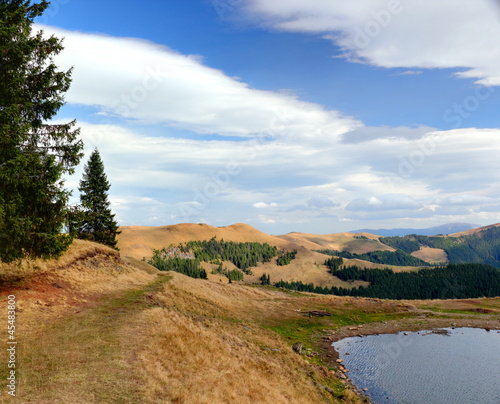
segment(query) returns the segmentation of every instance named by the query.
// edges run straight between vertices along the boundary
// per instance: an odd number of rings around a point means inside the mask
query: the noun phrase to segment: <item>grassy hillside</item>
[[[0,265],[0,300],[5,306],[8,295],[15,294],[18,305],[17,400],[22,403],[86,403],[324,403],[360,402],[343,378],[333,352],[328,350],[328,341],[341,336],[385,330],[412,329],[438,325],[463,324],[499,327],[500,299],[478,299],[453,302],[430,301],[413,303],[302,294],[267,288],[192,279],[177,273],[161,273],[139,261],[123,257],[115,251],[90,242],[76,241],[68,252],[58,260],[21,263],[17,265]],[[305,345],[301,356],[295,353],[291,346],[299,340]],[[331,315],[326,317],[310,317],[310,310],[328,311]],[[6,350],[0,350],[0,363],[7,363]],[[6,316],[0,316],[0,329],[6,329]],[[0,378],[5,380],[7,368],[0,366]]]
[[[267,243],[278,248],[290,251],[296,249],[298,252],[296,258],[287,266],[277,266],[275,258],[272,262],[262,263],[252,269],[253,275],[245,275],[244,281],[248,283],[259,283],[259,279],[264,273],[271,274],[271,281],[300,279],[322,286],[339,286],[348,287],[349,284],[334,277],[327,272],[327,268],[322,264],[329,256],[312,251],[299,244],[277,237],[265,234],[248,225],[240,224],[224,227],[215,227],[203,224],[181,224],[161,227],[144,227],[130,226],[121,228],[122,232],[118,237],[118,245],[122,254],[140,259],[144,257],[151,258],[154,250],[191,241],[209,240],[215,237],[220,240],[239,242],[250,242]],[[226,284],[227,280],[223,275],[212,275],[212,271],[217,265],[203,264],[209,278]],[[229,270],[235,269],[235,265],[226,261],[223,265]],[[356,239],[352,237],[348,238],[352,241]]]
[[[296,258],[287,266],[277,266],[275,261],[260,264],[252,269],[253,275],[245,275],[244,282],[249,283],[259,283],[259,278],[264,274],[270,274],[272,283],[280,280],[289,281],[300,280],[320,286],[352,287],[363,283],[359,282],[352,284],[343,281],[331,275],[323,264],[330,256],[314,251],[316,249],[334,249],[346,251],[356,254],[370,253],[376,251],[395,251],[395,249],[380,242],[378,235],[345,233],[325,235],[315,235],[303,233],[290,233],[284,236],[270,236],[246,224],[237,224],[225,227],[215,227],[203,224],[185,224],[156,227],[125,226],[121,228],[122,233],[118,237],[118,246],[123,254],[138,259],[151,258],[154,250],[191,241],[209,240],[214,237],[220,240],[239,242],[250,242],[267,243],[280,249],[289,251],[297,250]],[[362,267],[373,268],[379,267],[380,264],[354,258],[345,260],[346,265],[358,265]],[[223,276],[215,275],[210,272],[217,266],[206,263],[201,263],[210,279],[225,283],[227,279]],[[406,266],[386,265],[396,272],[416,270],[416,266]],[[232,263],[226,261],[224,267],[232,271],[235,267]]]
[[[290,233],[286,235],[277,237],[282,239],[302,246],[311,250],[333,250],[346,251],[351,253],[362,254],[377,251],[394,251],[394,248],[379,242],[379,237],[374,235],[364,233],[356,234],[355,233],[342,233],[322,235],[318,235],[303,233]]]
[[[214,237],[230,241],[241,242],[253,242],[266,243],[281,248],[292,248],[296,246],[288,242],[277,237],[271,236],[259,231],[251,226],[240,223],[225,227],[216,227],[204,224],[183,223],[181,224],[157,227],[137,226],[126,226],[119,228],[122,232],[118,237],[118,245],[120,249],[125,255],[140,259],[144,257],[151,258],[154,249],[160,249],[168,246],[172,244],[176,245],[192,241],[196,241],[209,240]]]

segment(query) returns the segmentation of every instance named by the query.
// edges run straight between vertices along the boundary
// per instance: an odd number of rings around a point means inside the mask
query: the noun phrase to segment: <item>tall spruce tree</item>
[[[115,236],[120,233],[118,230],[118,225],[109,207],[108,193],[110,186],[104,171],[104,165],[97,148],[92,153],[87,164],[84,169],[83,177],[80,183],[79,189],[81,193],[80,197],[81,205],[83,209],[83,220],[80,226],[78,237],[98,242],[116,248],[117,241]]]
[[[78,129],[74,129],[75,121],[56,125],[47,123],[64,104],[64,93],[69,89],[71,71],[59,71],[52,58],[63,50],[62,41],[54,36],[46,37],[42,31],[32,32],[33,19],[42,15],[49,4],[46,0],[33,4],[25,0],[0,0],[0,260],[7,262],[24,257],[53,257],[62,253],[71,244],[71,237],[61,233],[65,221],[67,201],[70,193],[64,187],[62,175],[67,173],[71,174],[82,157],[83,144],[78,139]]]

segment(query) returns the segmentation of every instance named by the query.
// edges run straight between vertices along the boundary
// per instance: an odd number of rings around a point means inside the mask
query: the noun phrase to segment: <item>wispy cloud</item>
[[[381,220],[438,219],[442,222],[458,218],[475,222],[498,222],[494,209],[500,197],[500,171],[497,166],[500,149],[500,130],[463,129],[438,133],[435,147],[423,160],[419,142],[426,138],[377,138],[358,143],[331,142],[322,144],[303,140],[293,145],[276,140],[265,144],[251,160],[247,158],[246,142],[231,140],[191,140],[168,137],[149,137],[120,126],[98,125],[80,122],[83,138],[101,132],[105,133],[98,145],[112,186],[113,205],[121,222],[128,224],[161,224],[183,221],[198,221],[202,218],[218,225],[241,221],[243,216],[258,223],[288,228],[294,223],[304,223],[303,232],[310,226],[328,231],[329,220]],[[230,160],[242,161],[241,171],[214,191],[210,186]],[[398,173],[398,167],[405,156],[416,161],[412,175],[403,178]],[[76,190],[81,173],[81,166],[76,174],[67,184]],[[193,216],[186,217],[186,212],[195,212]]]
[[[420,75],[424,72],[420,70],[407,70],[405,71],[394,74],[397,76],[412,75]]]
[[[361,124],[333,110],[328,110],[320,105],[303,101],[292,95],[255,89],[240,81],[204,64],[202,58],[196,55],[184,55],[163,46],[139,39],[115,37],[62,30],[54,27],[41,26],[46,32],[65,38],[65,51],[58,56],[57,63],[64,68],[74,67],[73,84],[67,95],[67,102],[74,104],[95,107],[104,116],[117,117],[136,120],[150,124],[164,124],[201,134],[214,134],[226,136],[255,137],[275,137],[319,139],[333,138]]]
[[[353,61],[359,61],[386,68],[416,68],[420,69],[437,68],[461,68],[458,77],[477,79],[477,83],[485,85],[500,85],[500,52],[495,39],[500,37],[499,10],[498,2],[490,0],[439,0],[395,0],[390,2],[379,0],[360,0],[348,2],[341,0],[315,1],[305,0],[276,0],[272,1],[260,0],[248,0],[244,13],[249,18],[270,28],[283,31],[313,33],[327,38],[342,49],[344,56]]]
[[[457,218],[474,222],[500,221],[496,209],[500,195],[500,172],[498,161],[500,150],[500,129],[481,129],[469,128],[441,131],[426,126],[370,127],[341,113],[287,94],[256,89],[205,64],[202,57],[181,54],[165,47],[141,40],[80,33],[45,27],[47,32],[65,36],[65,50],[57,61],[64,69],[74,65],[73,85],[67,99],[70,104],[88,106],[96,113],[94,123],[79,121],[84,139],[100,149],[112,187],[112,203],[122,224],[162,224],[188,220],[224,224],[241,221],[243,217],[274,229],[300,230],[295,225],[335,232],[331,221],[350,223],[366,220],[389,220],[396,228],[401,220],[446,220]],[[404,10],[393,17],[390,24],[364,48],[355,47],[354,36],[376,15],[369,12],[388,6],[385,1],[277,1],[249,1],[247,12],[274,29],[329,35],[343,49],[376,66],[405,68],[403,75],[417,74],[427,68],[460,66],[468,74],[492,84],[500,77],[500,59],[493,43],[497,30],[486,17],[480,24],[489,33],[479,42],[479,21],[489,9],[485,1],[479,0],[475,8],[460,0],[458,9],[447,0],[438,3],[401,1]],[[156,125],[161,135],[152,136],[141,132],[138,122]],[[190,139],[177,138],[172,128],[191,131]],[[76,190],[81,172],[81,166],[76,176],[68,179],[67,185]],[[464,32],[460,24],[468,14],[471,39]],[[473,46],[490,48],[488,52],[471,50]],[[422,28],[424,19],[429,26],[425,33]]]

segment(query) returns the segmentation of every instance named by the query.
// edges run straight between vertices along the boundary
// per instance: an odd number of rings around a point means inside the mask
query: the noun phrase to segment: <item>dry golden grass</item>
[[[240,325],[221,320],[201,318],[184,314],[171,310],[158,308],[142,314],[141,321],[146,327],[146,332],[139,346],[146,348],[139,351],[137,364],[145,381],[143,396],[151,403],[287,403],[316,403],[324,401],[317,389],[305,375],[306,364],[302,364],[289,347],[277,341],[275,336],[261,329],[253,330],[253,324],[246,330]]]
[[[302,246],[308,249],[313,250],[330,249],[332,250],[347,251],[360,254],[380,250],[394,251],[393,248],[381,243],[378,236],[372,235],[368,233],[352,233],[348,232],[323,235],[318,235],[294,232],[278,237],[285,240]]]
[[[133,257],[137,259],[148,258],[152,257],[153,249],[160,249],[168,246],[172,244],[176,245],[180,243],[197,240],[208,240],[215,236],[219,239],[238,242],[251,242],[268,243],[275,246],[289,248],[290,244],[280,238],[268,235],[248,225],[240,223],[225,227],[215,227],[204,224],[183,223],[181,224],[157,227],[133,226],[127,226],[119,228],[122,232],[118,237],[118,245],[123,255]]]
[[[301,281],[305,283],[312,283],[318,286],[335,286],[350,287],[353,285],[337,278],[328,273],[328,269],[324,264],[325,260],[331,256],[307,250],[303,247],[299,248],[295,259],[289,264],[285,266],[277,266],[274,261],[262,264],[252,268],[253,276],[249,276],[245,275],[245,282],[250,283],[260,283],[259,279],[263,273],[270,274],[271,282],[276,282],[280,280],[289,281]]]
[[[421,249],[412,253],[411,255],[423,260],[432,264],[447,263],[448,259],[446,252],[444,250],[435,248],[427,247],[421,247]]]
[[[281,292],[251,288],[240,285],[224,285],[185,277],[179,274],[172,274],[173,278],[156,297],[161,307],[142,312],[139,321],[142,336],[138,343],[137,368],[144,383],[143,394],[147,401],[153,403],[312,403],[335,401],[317,387],[306,373],[313,372],[308,363],[294,353],[289,345],[259,324],[263,318],[287,315],[294,315],[285,295]]]
[[[285,293],[234,284],[230,285],[193,279],[174,273],[168,277],[142,262],[121,259],[117,252],[93,243],[76,241],[68,253],[58,260],[22,264],[16,273],[24,278],[14,285],[5,286],[1,291],[1,302],[10,294],[16,294],[19,311],[17,320],[18,356],[18,402],[39,404],[58,403],[86,404],[95,403],[195,403],[298,402],[302,403],[337,402],[332,396],[313,381],[317,371],[275,334],[262,326],[262,320],[285,312],[294,316]],[[4,349],[0,354],[0,363],[7,363]],[[0,328],[5,329],[5,318],[0,316]],[[2,379],[7,370],[0,368]]]
[[[80,306],[104,294],[117,292],[130,289],[149,282],[155,278],[157,270],[144,263],[142,268],[137,262],[133,263],[127,259],[122,259],[117,251],[102,245],[87,241],[75,240],[67,252],[57,260],[39,260],[31,261],[25,260],[19,263],[11,264],[0,264],[0,277],[8,279],[21,279],[13,284],[8,282],[1,290],[1,294],[5,296],[11,293],[15,293],[18,300],[18,308],[22,310],[21,318],[31,315],[36,315],[38,320],[51,315]],[[26,319],[27,323],[34,322]],[[149,267],[149,271],[143,267]]]
[[[9,265],[1,264],[0,269],[4,280],[0,285],[0,301],[4,304],[8,295],[15,294],[17,305],[16,335],[18,342],[17,362],[19,402],[46,403],[85,403],[100,402],[99,390],[111,380],[126,384],[126,378],[121,372],[123,362],[121,350],[115,352],[109,347],[118,346],[112,329],[116,324],[111,317],[107,318],[93,309],[101,304],[103,300],[118,296],[146,285],[157,277],[157,270],[145,264],[141,267],[120,258],[118,251],[92,242],[76,240],[67,252],[57,260],[46,260],[26,261]],[[0,316],[0,329],[6,329],[6,316]],[[0,362],[5,363],[5,351],[0,351]],[[0,366],[0,373],[5,372],[5,368]],[[124,382],[118,380],[124,376]]]

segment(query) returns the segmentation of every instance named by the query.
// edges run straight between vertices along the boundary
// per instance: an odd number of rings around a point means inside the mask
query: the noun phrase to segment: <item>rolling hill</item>
[[[357,234],[348,232],[334,234],[318,235],[294,232],[278,237],[279,238],[312,250],[321,250],[326,249],[344,251],[360,254],[379,250],[386,251],[393,251],[395,249],[379,242],[379,237],[375,235],[366,233]]]
[[[222,227],[216,227],[204,224],[183,223],[175,225],[156,227],[128,226],[119,228],[122,232],[118,237],[118,246],[123,255],[132,257],[136,259],[150,259],[154,250],[192,241],[198,241],[209,240],[214,237],[220,240],[239,242],[248,242],[267,243],[280,249],[288,251],[297,250],[296,258],[287,266],[278,266],[275,261],[260,264],[252,269],[253,275],[245,275],[245,282],[252,283],[259,283],[259,279],[264,273],[270,275],[273,282],[280,280],[290,281],[297,280],[321,286],[330,286],[353,287],[363,282],[347,283],[331,275],[323,262],[331,256],[315,251],[317,250],[332,249],[351,252],[355,254],[360,254],[378,251],[396,251],[393,247],[381,243],[378,236],[366,234],[343,233],[324,235],[318,235],[303,233],[291,233],[281,236],[272,236],[258,230],[249,225],[240,223]],[[345,260],[345,264],[371,268],[380,267],[380,264],[354,258]],[[203,263],[209,278],[223,282],[228,282],[224,276],[210,273],[217,266],[207,263]],[[409,267],[393,265],[386,265],[397,272],[417,269],[413,266]],[[230,262],[224,262],[224,266],[230,271],[236,267]]]
[[[175,225],[156,227],[148,227],[128,226],[120,228],[122,232],[118,237],[118,246],[123,255],[139,259],[149,259],[153,254],[153,250],[191,241],[198,241],[209,240],[214,237],[220,240],[239,242],[248,242],[267,243],[280,249],[289,251],[297,250],[296,258],[287,266],[278,266],[274,262],[264,263],[252,268],[253,275],[245,275],[245,281],[251,283],[258,283],[260,278],[264,273],[271,274],[273,281],[281,279],[288,280],[301,279],[306,282],[310,282],[323,286],[348,286],[348,284],[328,274],[327,269],[323,264],[328,256],[311,250],[299,243],[279,237],[268,235],[246,224],[236,224],[225,227],[215,227],[204,224],[195,224],[186,223]],[[211,274],[212,270],[215,266],[203,262],[203,267],[207,270],[208,278],[222,282],[228,282],[224,276]],[[235,265],[226,261],[223,265],[229,270],[235,269]],[[312,246],[320,248],[321,244],[312,244]]]
[[[252,267],[250,273],[244,275],[244,283],[260,283],[260,278],[265,274],[270,277],[271,284],[281,280],[288,282],[299,281],[321,287],[336,287],[349,288],[368,285],[363,280],[342,280],[330,273],[324,262],[332,256],[339,255],[344,257],[344,265],[370,269],[377,268],[389,268],[396,272],[414,271],[426,266],[466,263],[481,263],[500,267],[500,225],[492,225],[446,236],[406,236],[386,237],[365,233],[358,234],[349,232],[321,235],[294,232],[279,236],[268,235],[246,224],[236,224],[224,227],[215,227],[204,224],[184,224],[156,227],[140,227],[130,226],[121,228],[122,232],[118,238],[118,245],[124,255],[137,259],[150,258],[155,250],[192,241],[207,241],[213,238],[240,243],[252,242],[257,243],[266,243],[275,247],[280,251],[297,251],[295,258],[288,265],[278,266],[275,257],[269,262],[262,262]],[[233,262],[227,261],[222,262],[222,267],[226,272],[217,273],[218,262],[201,262],[209,279],[224,283],[228,282],[227,271],[238,269]]]
[[[280,238],[268,235],[256,229],[249,225],[240,223],[225,227],[216,227],[204,224],[182,223],[184,224],[171,225],[158,227],[136,226],[128,226],[120,227],[121,233],[118,237],[118,245],[121,251],[126,255],[139,259],[151,257],[154,249],[159,249],[172,245],[176,245],[190,241],[196,241],[209,240],[214,237],[228,241],[243,242],[252,242],[267,243],[276,247],[293,249],[297,246]]]
[[[332,341],[348,336],[459,326],[500,328],[500,298],[481,298],[455,301],[439,300],[410,302],[307,294],[241,284],[223,284],[218,281],[194,279],[175,272],[161,272],[144,263],[104,246],[87,241],[76,240],[60,259],[27,261],[0,265],[0,300],[5,305],[16,296],[16,339],[20,348],[16,353],[16,400],[25,403],[99,403],[148,404],[197,402],[202,403],[365,403],[350,387],[345,372],[330,346]],[[5,364],[9,361],[7,349],[0,350],[0,361]],[[0,377],[5,381],[9,374],[8,366],[1,366]],[[7,331],[7,315],[0,316],[0,327]],[[303,347],[299,354],[292,348],[299,340]],[[320,318],[311,313],[328,313]]]

